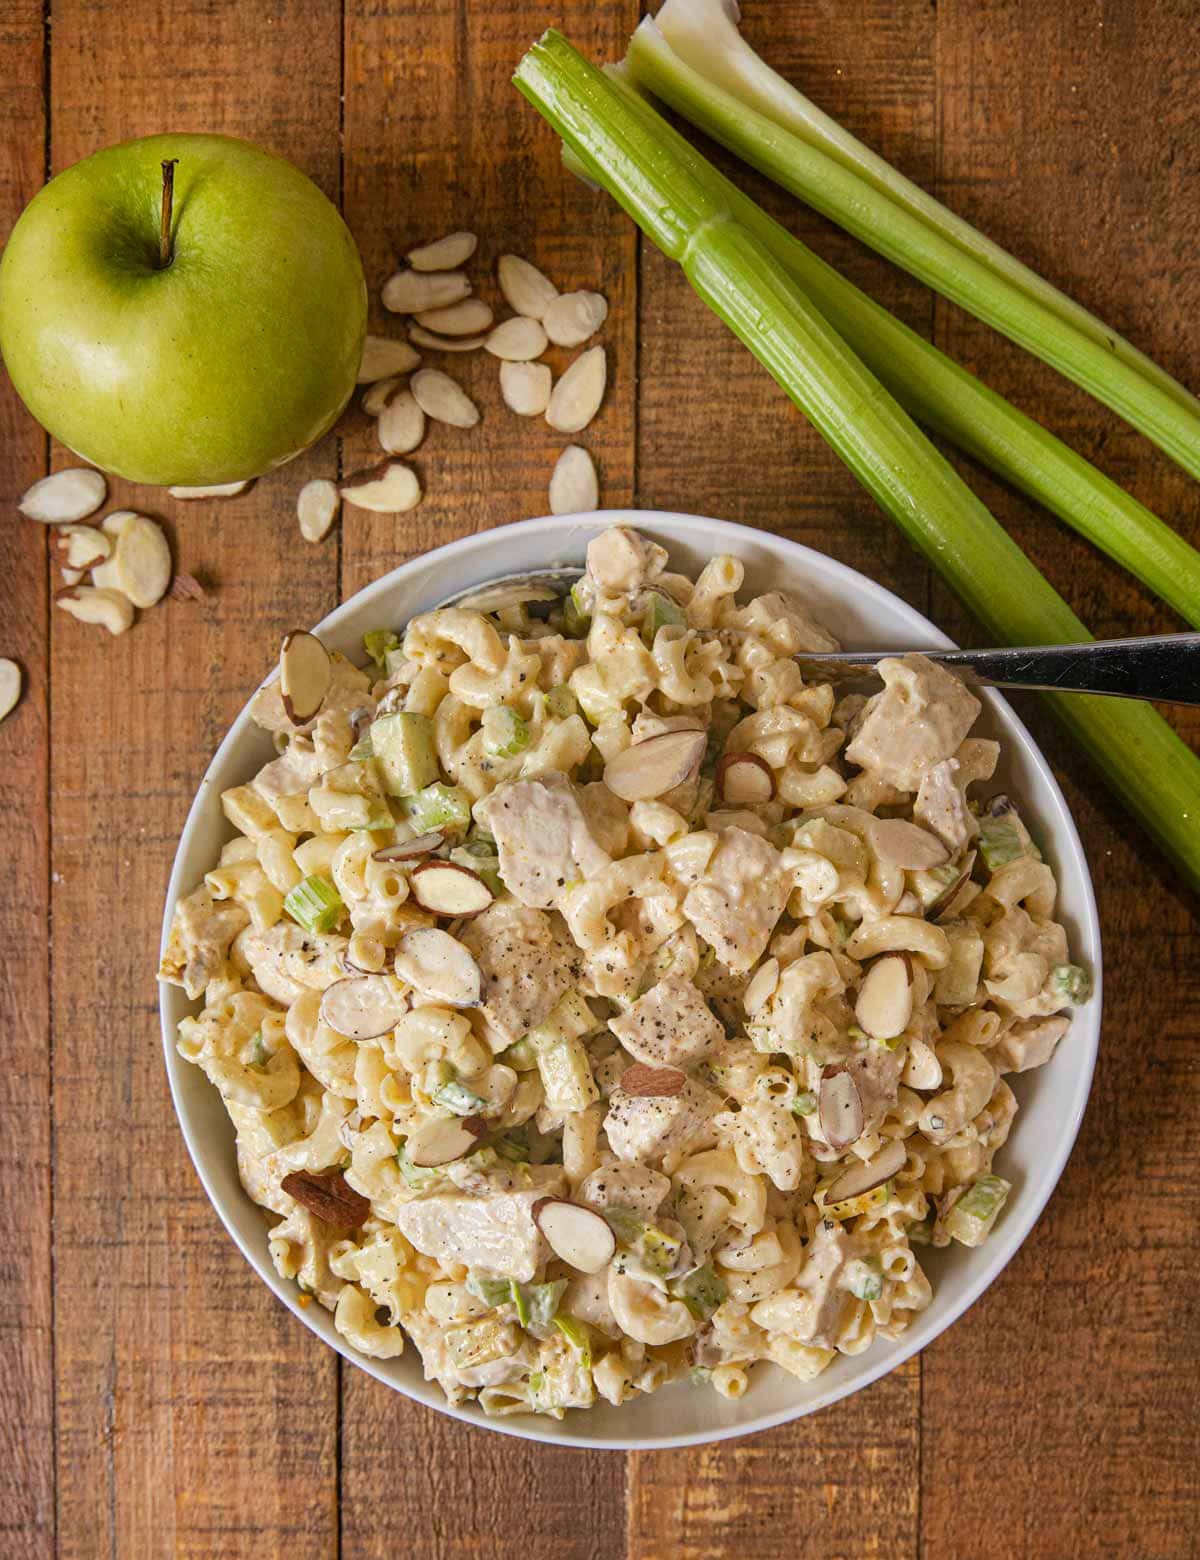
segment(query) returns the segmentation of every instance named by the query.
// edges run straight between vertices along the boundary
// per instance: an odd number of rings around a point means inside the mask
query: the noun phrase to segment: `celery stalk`
[[[653,21],[646,19],[633,36],[627,58],[635,80],[703,130],[844,229],[1043,360],[1117,412],[1193,475],[1200,477],[1200,412],[1179,386],[1175,394],[1116,356],[1110,339],[1098,340],[924,221],[841,162],[755,110],[689,66],[672,49]]]
[[[610,192],[667,255],[679,261],[694,288],[755,354],[911,540],[920,547],[999,643],[1076,642],[1090,638],[1084,626],[880,384],[851,352],[763,244],[736,221],[703,158],[680,158],[614,84],[551,30],[526,54],[515,75],[516,85],[572,148],[594,179]],[[1200,762],[1148,705],[1075,695],[1047,695],[1051,707],[1189,881],[1200,886]]]
[[[914,419],[943,436],[1056,515],[1144,583],[1194,627],[1200,628],[1200,552],[1088,461],[892,315],[808,249],[719,172],[706,164],[693,147],[652,109],[623,76],[623,66],[605,72],[653,134],[659,135],[689,167],[699,164],[720,189],[732,215],[761,240],[838,333]]]

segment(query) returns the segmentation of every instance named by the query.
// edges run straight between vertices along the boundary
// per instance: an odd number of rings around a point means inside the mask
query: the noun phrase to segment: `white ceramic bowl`
[[[234,1134],[219,1096],[198,1069],[175,1053],[175,1028],[190,1006],[179,987],[161,986],[162,1032],[172,1095],[189,1151],[209,1198],[247,1260],[301,1323],[378,1380],[439,1411],[504,1434],[580,1447],[634,1449],[682,1446],[744,1434],[809,1414],[867,1385],[905,1360],[949,1326],[1001,1272],[1037,1219],[1059,1179],[1077,1133],[1089,1091],[1099,1037],[1101,947],[1096,907],[1083,849],[1057,783],[1025,728],[1001,698],[989,694],[980,727],[1004,743],[997,785],[1017,796],[1059,879],[1060,909],[1076,958],[1094,971],[1096,995],[1077,1012],[1071,1031],[1048,1066],[1011,1080],[1022,1108],[997,1166],[1015,1187],[992,1238],[980,1249],[922,1250],[921,1259],[933,1283],[934,1299],[897,1343],[880,1340],[859,1357],[839,1357],[814,1383],[802,1383],[773,1366],[754,1366],[750,1392],[736,1403],[682,1382],[622,1406],[570,1412],[561,1422],[527,1416],[489,1419],[473,1406],[449,1408],[436,1385],[425,1382],[415,1347],[393,1362],[365,1359],[343,1341],[323,1307],[300,1308],[296,1288],[279,1277],[270,1261],[263,1215],[241,1190],[234,1163]],[[400,625],[461,590],[515,571],[582,562],[589,537],[610,523],[631,522],[670,549],[673,567],[694,574],[713,553],[732,552],[745,563],[747,591],[793,586],[849,648],[889,645],[942,648],[950,643],[932,624],[878,584],[833,560],[782,538],[712,519],[651,511],[531,520],[474,535],[412,560],[358,594],[315,627],[324,642],[358,659],[364,630]],[[231,833],[219,806],[220,791],[245,781],[274,754],[269,740],[242,711],[208,769],[184,827],[169,887],[164,942],[174,901],[198,883]]]

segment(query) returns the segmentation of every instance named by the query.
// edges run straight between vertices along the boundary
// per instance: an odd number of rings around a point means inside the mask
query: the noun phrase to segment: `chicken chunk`
[[[512,894],[524,905],[536,908],[553,907],[568,884],[593,875],[611,863],[609,856],[594,839],[577,791],[568,778],[557,771],[499,787],[475,807],[475,815],[496,840],[501,876]]]
[[[916,791],[929,770],[953,756],[981,711],[980,703],[953,674],[920,654],[911,653],[903,657],[880,660],[877,668],[886,688],[870,700],[854,738],[845,750],[847,759],[886,784],[907,792]]]
[[[546,1018],[576,979],[578,956],[562,928],[543,911],[500,902],[466,924],[460,938],[476,958],[484,978],[484,1002],[481,1011],[489,1032],[489,1041],[496,1052],[513,1043]]]
[[[665,550],[627,527],[611,527],[592,539],[587,548],[587,573],[600,589],[611,594],[637,591],[650,579],[660,574],[668,558]]]
[[[605,1166],[592,1172],[582,1183],[579,1190],[580,1199],[595,1208],[619,1207],[629,1209],[646,1219],[653,1220],[671,1188],[670,1178],[647,1166]]]
[[[678,1094],[669,1096],[641,1096],[628,1094],[619,1086],[612,1092],[603,1126],[613,1152],[626,1164],[648,1163],[660,1160],[669,1153],[681,1153],[712,1138],[710,1123],[720,1106],[718,1098],[693,1080],[689,1080]]]
[[[698,932],[715,950],[718,958],[735,974],[749,970],[762,955],[787,901],[791,881],[782,869],[780,853],[766,841],[739,827],[724,829],[700,880],[692,885],[683,902],[683,911]]]
[[[542,1188],[482,1197],[459,1194],[441,1194],[405,1203],[396,1209],[395,1222],[408,1241],[422,1254],[524,1282],[532,1281],[546,1254],[541,1234],[533,1218],[533,1205],[546,1193]]]
[[[159,970],[159,978],[183,987],[188,997],[194,999],[202,995],[208,983],[222,971],[234,939],[249,923],[249,915],[243,907],[232,901],[216,903],[207,889],[202,886],[176,903],[169,937]]]
[[[290,1006],[308,989],[323,990],[346,975],[340,959],[347,941],[343,935],[310,933],[296,925],[282,921],[263,932],[244,929],[233,944],[235,955],[246,964],[261,990],[283,1006]]]
[[[625,1048],[638,1060],[652,1066],[673,1066],[685,1069],[701,1059],[724,1038],[724,1029],[692,982],[679,976],[669,976],[650,989],[625,1012],[610,1019],[609,1026]]]
[[[753,1322],[771,1333],[783,1332],[796,1341],[818,1347],[833,1348],[836,1344],[839,1325],[848,1296],[839,1283],[852,1254],[850,1239],[843,1225],[830,1219],[818,1224],[805,1250],[805,1261],[793,1285],[757,1303],[749,1313]]]

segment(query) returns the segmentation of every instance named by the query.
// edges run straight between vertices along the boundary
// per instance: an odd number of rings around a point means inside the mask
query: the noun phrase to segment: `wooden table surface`
[[[117,641],[51,611],[46,534],[11,508],[24,486],[63,459],[3,386],[0,651],[24,662],[29,692],[0,732],[0,956],[4,1059],[0,1080],[0,1551],[6,1556],[581,1557],[1174,1557],[1199,1554],[1197,1218],[1200,1165],[1200,956],[1195,903],[1032,704],[1028,711],[1065,784],[1095,872],[1107,946],[1105,1038],[1087,1119],[1058,1193],[1015,1261],[971,1312],[927,1351],[856,1397],[791,1426],[726,1446],[644,1455],[558,1451],[469,1430],[380,1387],[301,1329],[250,1272],[210,1210],[184,1150],[164,1081],[153,979],[167,869],[192,793],[212,751],[290,625],[308,623],[400,561],[460,534],[544,511],[555,439],[500,408],[492,360],[459,364],[485,407],[485,437],[444,429],[419,454],[429,496],[401,520],[352,512],[321,547],[299,542],[292,504],[301,481],[365,464],[372,442],[363,417],[238,500],[189,508],[115,482],[112,496],[164,516],[181,565],[212,584],[206,603],[167,602]],[[341,204],[376,287],[412,241],[462,226],[479,231],[483,260],[509,247],[609,299],[610,393],[587,441],[598,456],[605,504],[689,508],[789,534],[881,579],[955,635],[979,642],[960,609],[763,373],[606,199],[561,174],[555,142],[508,84],[513,63],[544,26],[557,22],[594,57],[615,58],[638,17],[635,0],[4,0],[0,34],[0,232],[49,174],[118,139],[166,128],[231,131],[287,153]],[[869,142],[1200,390],[1200,85],[1193,0],[751,0],[745,26],[770,59]],[[747,175],[747,182],[824,254],[1199,542],[1197,489],[1142,439],[1054,374]],[[1062,526],[973,469],[968,477],[1098,635],[1176,629],[1171,613]]]

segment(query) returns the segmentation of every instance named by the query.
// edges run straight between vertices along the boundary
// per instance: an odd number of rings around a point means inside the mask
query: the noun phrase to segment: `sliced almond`
[[[187,501],[231,497],[239,495],[251,486],[252,478],[238,481],[204,486],[172,486],[168,490],[172,497]]]
[[[316,543],[322,540],[329,531],[337,515],[341,500],[336,484],[328,479],[313,479],[302,487],[297,498],[297,513],[300,531],[303,538],[310,543]]]
[[[598,477],[592,457],[586,449],[577,445],[569,445],[560,454],[554,468],[549,487],[550,512],[556,515],[584,513],[597,509],[599,505]]]
[[[405,1152],[410,1163],[419,1168],[436,1168],[462,1158],[474,1149],[487,1130],[482,1118],[476,1117],[433,1119],[421,1123],[410,1133],[405,1142]]]
[[[283,706],[291,723],[296,726],[307,724],[320,710],[332,681],[332,664],[327,649],[316,636],[306,631],[297,630],[288,633],[282,641],[279,660],[279,685]]]
[[[457,600],[456,605],[459,609],[483,612],[498,612],[507,608],[531,603],[558,601],[562,599],[561,594],[552,588],[529,583],[515,583],[486,588],[469,596]]]
[[[558,290],[543,273],[526,260],[514,254],[505,254],[500,257],[497,268],[499,286],[506,300],[516,313],[539,321],[546,310],[558,295]]]
[[[112,538],[98,527],[80,524],[67,524],[55,528],[50,534],[51,546],[60,564],[68,568],[86,571],[110,556],[112,549]]]
[[[457,382],[444,372],[434,369],[423,369],[411,376],[410,389],[420,408],[426,415],[449,425],[464,428],[474,427],[480,420],[478,408]]]
[[[715,778],[723,800],[734,805],[754,805],[771,801],[775,791],[774,775],[766,761],[758,755],[746,752],[724,754],[716,766]]]
[[[194,575],[185,572],[176,574],[168,593],[172,599],[182,601],[196,601],[206,599],[208,593],[205,587]]]
[[[943,842],[934,834],[913,823],[901,819],[873,818],[869,827],[868,834],[872,848],[882,863],[906,870],[926,870],[944,864],[949,858],[949,851]]]
[[[497,357],[509,361],[528,361],[538,358],[547,349],[548,341],[545,331],[538,321],[519,315],[502,322],[489,333],[484,343],[485,349]]]
[[[548,424],[560,432],[575,433],[585,428],[595,416],[602,402],[606,384],[606,357],[604,347],[599,345],[583,352],[571,363],[554,387],[546,414]]]
[[[494,316],[491,307],[480,298],[469,297],[444,308],[423,311],[415,316],[417,323],[427,330],[443,336],[461,337],[486,332],[492,327]]]
[[[534,1220],[555,1255],[577,1271],[587,1274],[597,1273],[612,1259],[616,1248],[615,1234],[608,1223],[596,1210],[565,1199],[547,1198],[536,1202],[533,1209]]]
[[[500,385],[502,397],[511,410],[522,416],[541,416],[548,406],[552,387],[552,374],[549,366],[541,363],[514,361],[502,361],[500,367]]]
[[[852,1166],[833,1182],[824,1193],[823,1201],[826,1206],[860,1196],[891,1179],[906,1164],[907,1154],[903,1140],[892,1137],[871,1160]]]
[[[398,391],[390,400],[379,416],[376,427],[377,436],[381,447],[387,455],[410,454],[419,446],[425,434],[426,424],[425,415],[409,389]]]
[[[763,1009],[773,995],[778,985],[780,973],[780,965],[777,958],[768,958],[757,970],[744,991],[742,1000],[744,1009],[747,1014],[753,1016]]]
[[[8,658],[0,658],[0,721],[7,717],[19,701],[22,689],[22,672],[18,663]]]
[[[101,528],[105,534],[114,539],[118,538],[127,525],[138,517],[138,512],[130,510],[117,510],[111,512],[101,520]]]
[[[963,892],[970,880],[977,852],[971,850],[964,859],[957,876],[944,888],[942,892],[926,909],[926,918],[938,922],[954,918],[958,908],[965,897]]]
[[[437,915],[459,918],[472,917],[487,909],[494,899],[493,891],[478,874],[456,863],[437,860],[426,862],[412,871],[410,882],[412,895],[417,904]]]
[[[482,334],[458,337],[440,335],[428,330],[415,322],[409,329],[410,339],[416,344],[436,352],[465,353],[477,351],[483,347],[486,341],[486,336]]]
[[[577,291],[560,295],[552,301],[540,319],[550,341],[565,348],[580,345],[601,327],[607,317],[608,307],[605,299],[599,292]]]
[[[420,356],[408,341],[368,334],[365,339],[356,382],[363,384],[372,384],[384,379],[410,372],[420,364]]]
[[[453,305],[471,294],[471,284],[466,274],[460,271],[428,272],[405,268],[395,273],[384,285],[380,296],[384,307],[392,313],[412,315]]]
[[[393,395],[403,386],[405,375],[393,375],[369,385],[362,398],[361,404],[363,411],[373,418],[380,416]]]
[[[375,467],[352,475],[341,489],[341,499],[355,507],[379,513],[402,513],[411,510],[421,501],[422,494],[418,478],[411,468],[396,460],[385,460]]]
[[[707,739],[704,731],[678,730],[653,736],[624,750],[606,763],[603,778],[608,788],[624,801],[650,800],[664,794],[694,775],[704,755]]]
[[[444,842],[444,834],[440,830],[425,833],[408,840],[383,847],[373,853],[372,859],[379,862],[394,862],[417,858],[434,853]]]
[[[856,1000],[855,1013],[857,1023],[867,1035],[877,1040],[893,1039],[903,1033],[912,1018],[913,996],[908,963],[902,954],[888,954],[874,961],[865,975]]]
[[[85,577],[86,571],[67,567],[62,567],[60,571],[62,579],[67,586],[73,586],[83,581]]]
[[[476,1007],[482,1002],[483,977],[478,964],[468,948],[444,930],[433,927],[411,929],[400,941],[393,960],[394,973],[430,1001],[458,1007]]]
[[[477,245],[476,235],[469,231],[457,231],[434,241],[419,246],[410,251],[406,257],[413,270],[420,272],[436,272],[452,270],[466,262],[475,252]]]
[[[348,1039],[362,1041],[379,1037],[393,1030],[409,1007],[408,999],[399,983],[388,976],[379,973],[348,977],[332,984],[323,992],[319,1012],[321,1021]]]
[[[642,1063],[635,1063],[620,1076],[619,1086],[628,1096],[653,1098],[678,1096],[687,1084],[687,1076],[682,1070],[670,1067],[654,1068]]]
[[[823,1068],[819,1089],[819,1123],[826,1142],[831,1148],[840,1151],[856,1141],[863,1134],[864,1116],[860,1093],[853,1077],[844,1066],[832,1065]]]
[[[154,605],[165,595],[170,583],[172,571],[170,548],[162,528],[147,516],[135,514],[120,529],[111,560],[104,566],[105,580],[111,570],[113,583],[136,607],[145,609]]]
[[[94,513],[103,503],[107,494],[106,479],[102,473],[91,468],[68,468],[38,480],[24,493],[18,503],[19,512],[26,517],[43,523],[54,524],[77,522]]]
[[[116,589],[82,585],[77,585],[59,592],[55,604],[80,621],[102,625],[114,636],[124,633],[132,626],[134,614],[132,603]]]
[[[333,1231],[344,1234],[362,1225],[372,1211],[369,1200],[349,1186],[340,1170],[322,1173],[302,1170],[291,1172],[280,1181],[281,1188]]]

